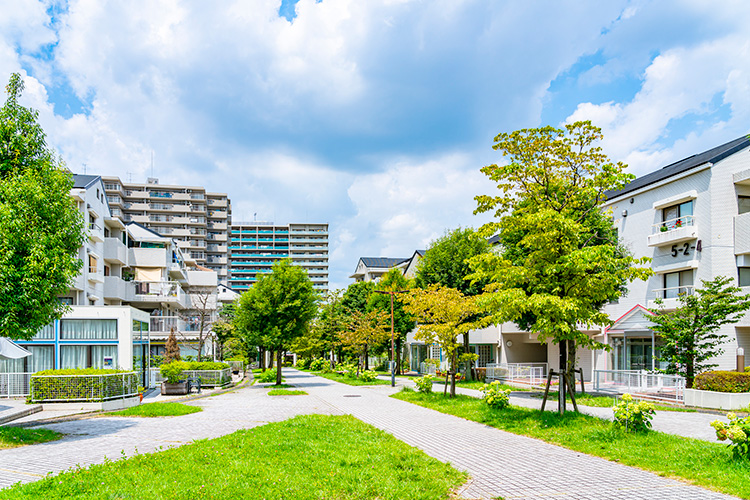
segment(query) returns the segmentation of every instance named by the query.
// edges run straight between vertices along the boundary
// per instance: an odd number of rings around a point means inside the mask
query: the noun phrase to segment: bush
[[[228,363],[220,362],[209,362],[190,362],[186,363],[187,366],[186,370],[222,370],[230,368],[230,366]]]
[[[368,370],[366,371],[362,371],[359,375],[359,379],[364,382],[372,382],[377,379],[377,373],[374,371]]]
[[[418,391],[422,393],[431,393],[433,388],[433,381],[437,378],[429,373],[425,375],[414,379]]]
[[[651,420],[655,412],[653,404],[643,401],[635,402],[630,394],[626,393],[622,395],[622,400],[613,407],[614,416],[616,425],[623,427],[628,431],[643,432],[648,431],[651,427]]]
[[[732,447],[733,454],[736,459],[745,459],[750,458],[750,442],[748,438],[750,435],[750,416],[743,418],[739,418],[735,413],[728,413],[726,416],[729,422],[726,424],[718,420],[713,421],[711,425],[716,431],[716,435],[719,440],[723,441],[727,440],[731,441],[730,447]]]
[[[263,383],[276,382],[277,374],[277,368],[269,369],[268,368],[265,372],[261,372],[257,377],[259,382]]]
[[[111,369],[107,369],[88,368],[84,369],[53,369],[36,372],[34,375],[42,376],[55,375],[106,375],[116,373],[131,373],[131,371],[118,369],[117,370]]]
[[[480,389],[483,393],[483,399],[491,408],[498,409],[502,409],[508,406],[510,402],[509,396],[510,398],[511,389],[500,389],[500,381],[495,381],[489,384],[484,384]]]
[[[173,384],[179,383],[182,377],[184,371],[188,369],[188,363],[181,361],[172,361],[171,363],[163,364],[160,368],[160,372],[162,376],[168,383]]]
[[[317,359],[312,360],[309,365],[309,369],[313,371],[319,371],[323,370],[326,365],[328,364],[326,360],[321,358],[317,358]]]
[[[78,401],[97,402],[138,393],[138,386],[139,378],[137,373],[120,370],[80,369],[65,369],[63,370],[47,370],[39,372],[31,377],[29,399],[33,402],[58,401]],[[118,376],[107,376],[105,375],[125,374]]]
[[[338,371],[342,372],[346,376],[350,378],[357,378],[358,365],[351,363],[344,363],[339,365]]]
[[[750,392],[750,373],[746,372],[726,371],[710,371],[699,374],[695,379],[694,384],[695,389],[719,392],[730,393]]]
[[[309,364],[310,364],[308,359],[303,358],[299,358],[295,364],[295,368],[303,370],[307,368]]]

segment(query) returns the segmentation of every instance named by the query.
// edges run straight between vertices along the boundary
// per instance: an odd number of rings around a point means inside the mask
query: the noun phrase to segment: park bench
[[[197,388],[197,391],[200,395],[201,391],[201,378],[199,377],[191,377],[187,379],[187,392],[189,395],[193,387]]]

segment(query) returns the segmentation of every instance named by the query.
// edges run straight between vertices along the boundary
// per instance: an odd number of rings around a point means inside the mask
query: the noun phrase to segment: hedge
[[[88,368],[84,369],[53,369],[36,372],[34,375],[44,376],[51,375],[106,375],[116,373],[130,373],[130,370],[112,369],[107,369]]]
[[[694,379],[694,388],[701,390],[729,393],[735,393],[750,392],[750,372],[722,371],[708,371],[700,374]]]
[[[139,383],[138,373],[119,370],[95,370],[97,373],[92,373],[88,370],[49,370],[37,373],[31,377],[30,398],[32,402],[72,401],[99,402],[137,394]]]

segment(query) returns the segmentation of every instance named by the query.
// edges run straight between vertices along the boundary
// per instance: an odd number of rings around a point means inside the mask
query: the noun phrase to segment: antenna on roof
[[[84,174],[85,176],[87,172],[87,165],[86,163],[82,163]]]
[[[133,173],[131,172],[127,172],[126,174],[128,178],[128,182],[130,183],[134,182],[132,181]]]
[[[154,153],[152,149],[151,154],[151,176],[153,179],[154,175]]]

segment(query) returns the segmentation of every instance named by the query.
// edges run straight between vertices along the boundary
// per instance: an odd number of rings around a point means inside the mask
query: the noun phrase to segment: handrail
[[[652,225],[652,233],[664,232],[675,229],[688,226],[695,226],[695,216],[691,215],[686,215],[680,217],[669,219]]]

